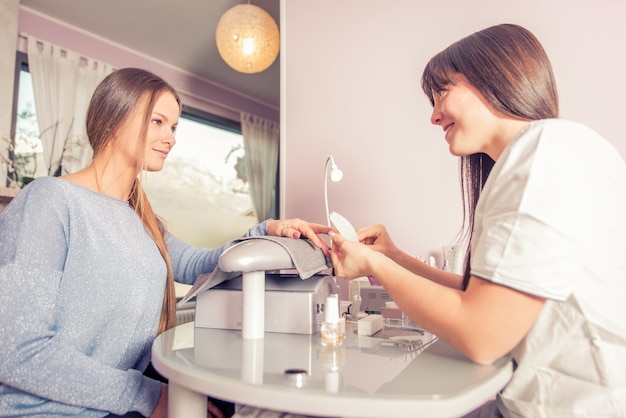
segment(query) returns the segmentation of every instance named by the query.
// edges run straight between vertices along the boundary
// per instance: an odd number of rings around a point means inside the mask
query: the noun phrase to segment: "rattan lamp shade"
[[[226,11],[219,21],[216,30],[216,43],[219,54],[229,66],[237,71],[250,74],[260,72],[268,68],[275,60],[279,51],[279,33],[277,25],[273,18],[264,10],[257,6],[249,4],[240,4]]]

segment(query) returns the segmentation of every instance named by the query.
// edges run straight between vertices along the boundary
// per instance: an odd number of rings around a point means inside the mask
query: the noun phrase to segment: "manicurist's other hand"
[[[357,231],[357,234],[360,242],[369,246],[373,250],[381,253],[394,260],[397,254],[401,252],[395,244],[385,227],[381,224],[377,224],[362,228]]]
[[[308,239],[316,246],[321,249],[326,256],[330,256],[330,250],[328,245],[325,240],[320,237],[320,234],[328,234],[331,228],[325,225],[307,222],[297,218],[292,219],[278,220],[269,220],[266,226],[268,235],[287,237],[297,239],[304,237]]]

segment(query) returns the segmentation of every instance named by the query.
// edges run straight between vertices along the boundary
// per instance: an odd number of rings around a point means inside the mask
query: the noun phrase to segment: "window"
[[[32,80],[25,59],[25,54],[18,55],[18,61],[17,80],[14,99],[16,111],[14,115],[14,140],[10,147],[10,155],[13,161],[13,172],[9,173],[9,177],[12,181],[16,182],[22,187],[36,177],[48,175],[43,155],[43,147],[39,135],[34,99]]]
[[[145,188],[156,213],[164,219],[170,231],[180,238],[197,246],[211,248],[219,246],[241,235],[249,228],[257,223],[254,213],[245,171],[243,138],[238,128],[228,127],[190,113],[184,113],[180,119],[176,135],[176,146],[172,149],[161,172],[148,173],[146,177]]]
[[[160,173],[146,173],[144,186],[155,211],[165,222],[169,230],[185,241],[200,247],[215,248],[241,235],[256,223],[245,170],[243,140],[239,123],[191,109],[185,109],[178,126],[176,137],[177,142]],[[8,174],[22,186],[36,177],[48,175],[43,156],[43,149],[38,130],[31,76],[28,70],[26,54],[18,53],[14,107],[14,140],[10,147],[15,173]]]

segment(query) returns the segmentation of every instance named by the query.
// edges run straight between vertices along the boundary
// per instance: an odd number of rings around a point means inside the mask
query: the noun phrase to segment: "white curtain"
[[[85,132],[86,111],[92,94],[100,81],[113,70],[112,66],[95,61],[28,35],[28,54],[29,70],[32,77],[36,111],[41,138],[44,150],[44,156],[49,176],[74,172],[84,168],[90,161],[93,153]],[[61,166],[62,172],[58,173]]]
[[[279,126],[277,122],[242,112],[241,116],[242,132],[244,140],[246,169],[249,181],[252,201],[257,219],[261,221],[270,218],[274,194],[274,190],[276,182],[279,150]]]

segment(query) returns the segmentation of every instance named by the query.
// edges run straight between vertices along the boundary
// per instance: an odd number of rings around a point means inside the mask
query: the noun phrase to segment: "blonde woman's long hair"
[[[140,107],[145,102],[142,127],[140,133],[141,145],[137,170],[138,176],[133,185],[129,199],[130,204],[137,214],[158,248],[167,268],[167,273],[158,334],[174,326],[176,321],[175,316],[176,303],[173,272],[164,236],[165,228],[162,222],[157,218],[143,189],[139,175],[144,171],[145,165],[143,158],[148,126],[155,103],[162,94],[169,92],[174,96],[181,110],[182,110],[180,97],[170,85],[159,77],[145,70],[134,68],[124,68],[109,74],[97,87],[91,99],[87,113],[86,130],[95,158],[114,138],[116,133]]]

